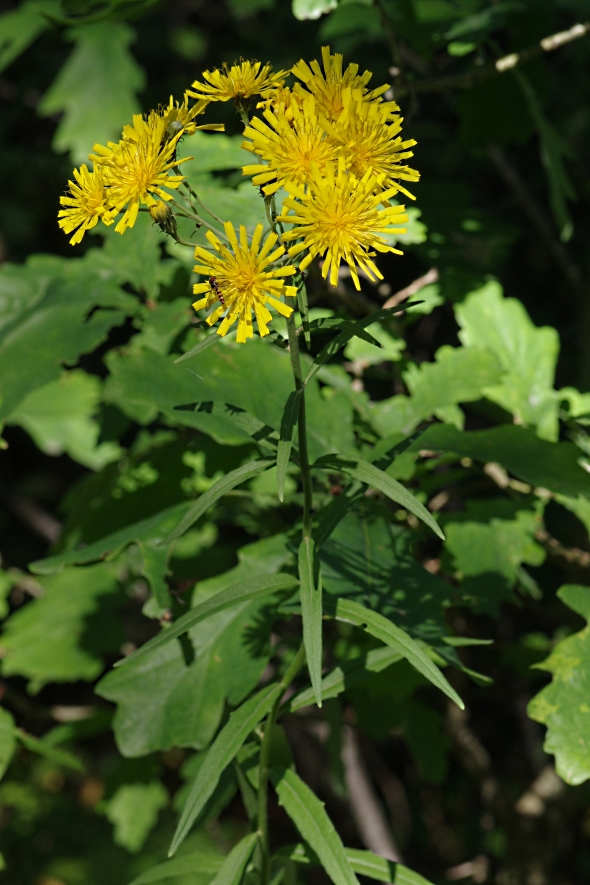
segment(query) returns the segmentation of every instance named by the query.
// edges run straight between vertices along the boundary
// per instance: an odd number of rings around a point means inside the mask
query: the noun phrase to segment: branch
[[[586,35],[590,30],[590,22],[576,24],[566,31],[556,33],[543,39],[538,43],[519,52],[511,53],[498,59],[494,63],[473,71],[469,71],[447,77],[417,80],[408,85],[400,85],[397,95],[401,97],[411,91],[420,92],[440,92],[449,90],[470,88],[497,75],[502,74],[541,55],[545,52],[549,52]]]
[[[432,268],[423,276],[415,280],[406,287],[393,295],[383,304],[383,309],[388,309],[396,306],[419,292],[423,288],[430,284],[437,282],[439,278],[439,273],[436,268]]]
[[[558,560],[563,566],[563,561],[568,565],[586,568],[590,568],[590,552],[584,551],[578,548],[572,548],[566,547],[553,537],[544,529],[539,529],[535,534],[535,538],[547,551],[552,558]]]

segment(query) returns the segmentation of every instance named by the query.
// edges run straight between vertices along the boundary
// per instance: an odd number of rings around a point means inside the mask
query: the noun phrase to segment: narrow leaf
[[[217,785],[222,772],[230,764],[250,733],[267,713],[284,690],[280,684],[272,684],[259,691],[230,715],[229,720],[212,744],[191,788],[184,806],[169,852],[169,856],[173,855],[183,841]]]
[[[225,475],[206,491],[187,512],[173,532],[164,540],[156,546],[164,546],[182,535],[221,497],[241,483],[258,475],[274,465],[274,460],[256,460],[247,463]]]
[[[304,337],[308,350],[310,349],[311,345],[310,327],[308,305],[308,297],[305,282],[302,276],[298,286],[297,298],[299,310],[301,315]]]
[[[360,338],[377,347],[382,348],[383,345],[372,335],[368,332],[358,323],[345,319],[331,317],[327,318],[323,318],[313,321],[310,325],[311,331],[322,330],[339,330],[347,334],[349,338],[356,337]]]
[[[346,458],[336,455],[328,455],[319,459],[312,465],[314,468],[333,469],[347,473],[351,476],[381,491],[391,499],[412,513],[432,529],[444,541],[444,535],[436,521],[426,508],[400,483],[371,463],[361,458]]]
[[[321,681],[322,655],[322,594],[321,583],[315,551],[315,545],[313,539],[304,539],[300,545],[298,557],[300,584],[300,592],[304,642],[309,672],[317,706],[322,707]]]
[[[277,488],[279,500],[283,501],[286,473],[291,451],[293,432],[298,418],[302,393],[302,390],[292,392],[289,396],[285,406],[281,422],[280,437],[277,453]]]
[[[352,507],[356,501],[360,499],[363,495],[362,484],[358,481],[352,481],[348,485],[321,513],[317,527],[314,533],[314,539],[317,549],[326,541],[340,522]]]
[[[346,689],[363,681],[372,672],[377,673],[402,659],[403,655],[394,649],[386,646],[370,650],[367,654],[341,664],[324,677],[321,684],[322,699],[325,700],[336,697]],[[302,691],[290,700],[288,704],[288,710],[292,712],[315,703],[315,694],[313,686]]]
[[[433,885],[419,874],[400,864],[393,862],[367,851],[348,848],[344,850],[352,868],[355,872],[391,885]],[[297,845],[285,847],[276,852],[275,857],[289,860],[302,864],[320,864],[319,859],[310,846],[301,843]]]
[[[352,623],[370,634],[398,652],[433,684],[442,691],[462,709],[464,705],[460,698],[439,669],[428,656],[420,645],[405,632],[384,616],[367,608],[356,601],[340,597],[336,605],[336,619]]]
[[[150,885],[155,882],[196,873],[203,875],[217,875],[225,859],[221,856],[197,851],[159,864],[147,870],[132,881],[129,885]]]
[[[122,666],[143,656],[157,650],[185,633],[199,622],[226,608],[286,589],[294,587],[297,583],[297,579],[293,576],[286,574],[277,575],[260,575],[233,585],[209,597],[179,618],[171,625],[141,647],[126,657],[115,663],[115,667]]]
[[[371,454],[370,461],[374,466],[381,470],[385,470],[424,433],[426,427],[418,429],[408,436],[400,441],[395,442],[396,434],[394,438],[387,437],[379,441],[375,446]]]
[[[200,341],[190,350],[175,360],[174,363],[179,363],[188,359],[204,351],[222,339],[216,332],[212,332]]]
[[[73,754],[66,750],[58,749],[48,745],[41,739],[27,733],[18,727],[15,731],[15,736],[20,743],[28,750],[46,758],[55,765],[65,767],[84,774],[86,770],[82,762]]]
[[[304,839],[309,843],[334,885],[358,885],[358,881],[353,871],[340,838],[326,812],[323,804],[303,781],[292,770],[272,770],[271,776],[277,792],[280,805],[284,807]]]
[[[210,885],[237,885],[241,880],[245,867],[249,860],[258,838],[258,833],[254,832],[243,838],[230,852],[225,859],[221,868]]]

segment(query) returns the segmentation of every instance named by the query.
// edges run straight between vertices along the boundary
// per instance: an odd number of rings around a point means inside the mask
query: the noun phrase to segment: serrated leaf
[[[273,684],[262,689],[231,714],[228,722],[221,731],[208,751],[206,758],[189,793],[168,854],[173,855],[184,840],[208,799],[212,794],[222,772],[231,762],[251,732],[270,710],[285,689],[279,684]]]
[[[329,455],[318,459],[312,466],[316,468],[339,470],[368,485],[381,491],[388,497],[415,515],[433,530],[444,541],[444,535],[437,522],[429,512],[404,486],[373,464],[361,458],[346,458],[335,455]]]
[[[39,105],[39,112],[45,116],[65,112],[53,139],[53,147],[58,152],[70,151],[74,163],[79,164],[87,160],[87,156],[96,142],[118,141],[122,127],[131,121],[133,114],[141,110],[135,94],[144,88],[145,74],[128,50],[129,45],[135,38],[135,31],[125,23],[111,19],[73,29],[70,33],[76,45]]]
[[[12,758],[16,747],[15,730],[15,723],[12,714],[6,710],[0,707],[0,779],[3,777]]]
[[[136,854],[143,846],[150,832],[156,824],[160,810],[167,806],[169,801],[168,793],[159,780],[148,783],[123,784],[106,804],[105,813],[107,818],[114,826],[113,842]]]
[[[253,851],[259,836],[256,832],[246,836],[236,845],[232,849],[225,859],[220,869],[214,879],[212,885],[239,885],[245,868]]]
[[[260,474],[274,465],[273,460],[256,460],[248,463],[228,473],[209,488],[185,514],[175,529],[169,536],[158,544],[163,547],[182,535],[218,500],[229,491],[244,482]]]
[[[547,726],[544,750],[555,756],[556,771],[568,784],[579,785],[590,778],[590,705],[588,701],[590,694],[590,627],[586,626],[583,630],[559,642],[546,660],[536,666],[551,673],[553,677],[552,682],[538,693],[530,702],[528,708],[529,717]],[[578,585],[564,585],[557,594],[567,606],[590,621],[590,588]]]
[[[279,591],[294,588],[297,583],[296,578],[290,575],[261,575],[233,585],[209,597],[179,618],[175,622],[130,655],[116,663],[115,667],[127,665],[141,657],[153,652],[179,637],[198,623],[225,609],[241,603],[249,602]]]
[[[148,869],[130,882],[129,885],[148,885],[152,883],[187,875],[196,874],[212,877],[218,873],[222,865],[224,858],[218,855],[197,851],[172,859]]]
[[[325,810],[324,805],[304,782],[292,770],[272,770],[271,777],[280,802],[293,821],[303,838],[309,843],[334,885],[358,885],[358,881],[352,869],[339,836]]]
[[[402,655],[394,649],[385,646],[371,651],[360,657],[343,663],[334,669],[322,679],[321,684],[322,699],[326,700],[336,697],[346,689],[363,681],[372,672],[379,672],[402,659]],[[288,702],[288,710],[292,712],[315,703],[315,692],[313,686],[300,692]]]
[[[0,16],[0,70],[1,72],[32,44],[41,33],[51,26],[49,19],[43,14],[44,11],[57,12],[59,5],[51,0],[32,0],[23,3],[15,9],[7,12]]]
[[[291,451],[293,434],[298,418],[301,400],[303,394],[303,390],[297,390],[290,394],[285,406],[281,422],[280,435],[277,451],[277,489],[279,500],[283,502],[285,480]]]
[[[464,705],[460,698],[437,667],[419,644],[387,618],[376,612],[370,610],[354,600],[339,599],[336,604],[336,618],[353,624],[361,628],[399,653],[417,670],[452,700],[463,710]]]
[[[301,606],[303,627],[303,636],[309,672],[317,705],[321,707],[322,703],[321,684],[322,660],[322,596],[321,577],[313,539],[307,538],[300,543],[298,558]]]

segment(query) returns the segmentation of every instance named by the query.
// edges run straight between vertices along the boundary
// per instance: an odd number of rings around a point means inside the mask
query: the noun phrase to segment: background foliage
[[[368,327],[384,350],[354,338],[308,387],[312,459],[335,451],[377,458],[417,429],[424,431],[389,468],[435,514],[447,537],[444,545],[406,511],[375,495],[363,496],[321,549],[325,599],[351,599],[388,617],[427,647],[467,705],[464,713],[357,627],[325,620],[325,670],[343,669],[339,691],[318,712],[309,693],[293,704],[276,744],[283,763],[291,747],[301,775],[322,799],[346,845],[395,855],[435,884],[450,881],[576,885],[590,876],[589,638],[590,416],[588,156],[588,36],[546,52],[538,41],[586,20],[584,0],[339,0],[204,0],[25,1],[0,16],[0,254],[0,419],[3,429],[1,511],[2,709],[0,719],[0,820],[5,882],[17,885],[124,885],[163,861],[188,789],[219,726],[296,644],[298,616],[265,598],[243,603],[191,628],[188,638],[113,671],[112,663],[153,636],[166,609],[175,617],[245,577],[294,570],[293,528],[301,493],[290,475],[280,504],[272,470],[227,494],[167,552],[157,545],[212,482],[260,454],[243,414],[278,432],[292,381],[285,351],[256,340],[241,348],[223,343],[180,365],[173,364],[200,336],[189,307],[191,266],[144,217],[123,239],[105,229],[72,250],[58,230],[54,213],[71,169],[96,142],[114,138],[132,113],[179,96],[203,68],[254,56],[282,68],[316,56],[325,42],[394,86],[422,175],[403,257],[382,261],[386,282],[356,294],[345,276],[334,293],[312,267],[307,283],[314,315],[365,318],[426,273],[418,307]],[[171,885],[205,885],[247,829],[245,778],[253,745],[245,744],[236,769],[227,769],[180,852]],[[196,135],[182,149],[197,157],[182,170],[222,216],[253,224],[261,214],[257,190],[241,177],[240,123],[225,104],[211,113],[227,126],[227,136]],[[283,809],[271,807],[273,831],[287,843],[298,838]],[[495,61],[531,47],[523,63],[499,72]],[[293,863],[289,875],[320,882],[320,870]],[[317,500],[339,500],[338,470]],[[197,399],[207,408],[176,409]],[[196,872],[190,854],[204,851]],[[278,796],[288,807],[288,782]]]

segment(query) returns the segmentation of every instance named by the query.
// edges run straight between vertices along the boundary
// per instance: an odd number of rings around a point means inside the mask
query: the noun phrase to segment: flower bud
[[[177,224],[169,204],[163,201],[159,201],[150,207],[150,214],[154,222],[158,224],[163,231],[174,236],[177,230]]]

